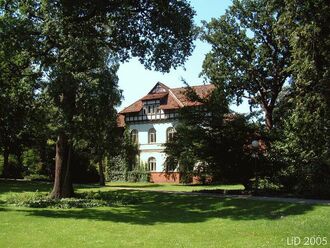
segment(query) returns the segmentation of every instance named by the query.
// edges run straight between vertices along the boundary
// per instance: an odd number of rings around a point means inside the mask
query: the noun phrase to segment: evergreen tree
[[[330,79],[330,29],[328,22],[330,15],[330,6],[328,2],[320,1],[297,1],[286,1],[286,6],[285,11],[280,19],[280,27],[285,28],[292,47],[292,62],[290,69],[294,79],[294,85],[290,88],[291,93],[283,100],[290,103],[292,108],[287,108],[285,117],[282,122],[283,134],[281,138],[275,145],[276,152],[279,153],[281,158],[288,167],[286,171],[290,171],[290,175],[294,178],[293,186],[298,187],[299,191],[304,193],[311,192],[314,194],[329,194],[328,190],[330,183],[330,167],[329,146],[330,134],[329,130],[330,122],[329,116],[330,98],[329,77]]]

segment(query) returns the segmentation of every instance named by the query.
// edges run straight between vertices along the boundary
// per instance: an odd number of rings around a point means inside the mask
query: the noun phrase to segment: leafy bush
[[[49,176],[36,174],[30,174],[32,175],[28,175],[24,177],[24,179],[32,181],[50,181],[50,180]]]
[[[149,182],[150,177],[150,173],[145,171],[127,171],[123,172],[115,172],[107,173],[106,178],[107,181],[118,182]]]
[[[269,178],[265,177],[258,180],[258,183],[257,188],[263,192],[280,192],[282,190],[283,186],[283,185],[280,184],[275,182]],[[253,182],[256,183],[256,181]],[[256,185],[252,186],[255,187],[255,186]]]
[[[92,191],[88,191],[90,192],[86,192],[77,194],[80,198],[84,199],[88,199],[93,200],[91,199],[97,200],[101,200],[107,202],[112,204],[110,205],[125,205],[134,204],[138,202],[139,202],[139,198],[138,198],[134,196],[123,193],[117,192],[104,192],[98,191],[96,192]]]
[[[40,202],[40,204],[47,198],[47,194],[36,191],[36,192],[17,193],[13,193],[8,195],[5,200],[6,203],[15,205],[16,206],[25,206],[30,207],[30,205],[34,205],[36,202]]]
[[[20,163],[17,157],[17,156],[10,154],[9,157],[9,167],[8,165],[9,171],[9,178],[23,178],[23,175],[24,169]]]
[[[139,164],[141,165],[135,167],[132,171],[128,170],[128,166],[126,161],[124,157],[120,155],[119,156],[111,157],[113,158],[109,159],[108,164],[106,168],[105,175],[106,181],[121,182],[149,182],[150,177],[150,173],[146,170],[146,165],[144,164]]]
[[[18,207],[45,208],[58,208],[62,209],[77,208],[89,208],[94,207],[115,206],[133,204],[138,202],[138,198],[128,195],[122,194],[115,192],[89,192],[77,194],[77,198],[71,198],[55,199],[49,198],[48,193],[41,193],[37,191],[35,192],[17,193],[13,193],[8,196],[5,200],[7,204],[11,204]]]
[[[2,175],[3,165],[3,161],[4,163],[3,158],[3,157],[4,156],[0,155],[0,175]]]
[[[108,159],[106,164],[105,177],[107,181],[126,181],[126,173],[128,169],[128,166],[126,160],[123,155],[117,155],[119,156],[115,156]]]
[[[106,170],[106,176],[105,174],[106,181],[111,182],[109,181],[118,182],[125,182],[127,177],[126,172],[122,172],[120,171],[118,172]]]
[[[24,151],[22,155],[22,160],[24,167],[26,167],[27,172],[26,172],[28,175],[33,174],[44,174],[45,172],[45,167],[43,163],[41,161],[40,155],[38,151],[34,149],[29,149],[25,151]]]
[[[127,172],[127,179],[125,179],[129,182],[149,182],[150,177],[150,173],[149,172],[141,171],[129,171],[131,172]]]

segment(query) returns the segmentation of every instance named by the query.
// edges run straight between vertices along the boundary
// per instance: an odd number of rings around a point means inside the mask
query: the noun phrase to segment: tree
[[[45,1],[32,0],[30,1],[20,1],[4,2],[3,12],[7,12],[8,6],[16,10],[16,14],[20,15],[32,25],[34,29],[27,34],[33,34],[38,42],[36,54],[36,63],[41,65],[48,80],[48,90],[58,110],[57,127],[58,138],[56,144],[56,163],[54,187],[51,196],[57,198],[72,196],[73,192],[70,173],[73,142],[75,136],[74,121],[80,114],[76,106],[79,90],[92,82],[85,79],[94,71],[104,67],[103,59],[104,52],[119,61],[124,61],[133,56],[139,57],[140,61],[149,69],[153,68],[160,71],[167,72],[170,68],[183,64],[192,51],[192,42],[194,38],[193,25],[193,17],[194,13],[187,2],[170,0],[166,1],[123,1],[119,0],[105,1],[84,0],[72,1],[65,0]]]
[[[120,134],[116,129],[118,129],[116,120],[117,118],[117,113],[115,108],[120,102],[121,93],[118,89],[118,80],[116,73],[118,66],[113,66],[109,69],[105,62],[104,68],[100,68],[100,70],[89,75],[90,79],[85,79],[91,82],[88,84],[84,84],[84,88],[80,89],[77,95],[77,112],[79,113],[75,119],[75,123],[74,124],[78,134],[76,139],[78,143],[81,139],[87,142],[87,146],[90,150],[94,161],[98,164],[100,180],[100,185],[105,185],[104,170],[103,162],[106,155],[111,153],[110,150],[115,150],[118,142],[115,142]]]
[[[329,114],[330,100],[329,80],[330,70],[330,57],[329,53],[330,45],[330,29],[328,23],[330,16],[330,4],[323,1],[297,1],[286,1],[286,7],[279,21],[281,25],[286,31],[289,38],[292,49],[292,63],[289,68],[293,76],[294,82],[290,90],[291,92],[284,100],[285,103],[290,102],[291,107],[283,110],[281,115],[285,114],[282,123],[282,135],[275,144],[274,148],[284,162],[286,164],[291,176],[295,178],[293,185],[304,193],[311,193],[321,195],[329,195],[330,175],[329,143],[330,137],[329,129],[330,123]]]
[[[290,63],[290,49],[288,37],[284,29],[278,29],[277,24],[281,15],[283,8],[280,1],[244,0],[245,1],[234,0],[232,5],[220,19],[213,19],[208,23],[204,23],[204,30],[201,38],[212,45],[212,50],[207,54],[203,63],[203,74],[213,83],[222,87],[224,86],[229,97],[236,98],[237,104],[242,103],[243,98],[249,99],[250,107],[260,106],[264,112],[265,116],[266,127],[270,130],[273,126],[273,113],[278,95],[281,91],[284,83],[289,79],[290,75],[287,69]]]
[[[180,124],[176,129],[176,134],[173,140],[167,143],[165,151],[168,155],[167,162],[171,167],[179,165],[178,169],[184,182],[188,182],[195,173],[203,180],[205,176],[211,176],[213,181],[231,183],[243,183],[247,189],[250,188],[250,180],[253,175],[253,169],[251,165],[251,157],[249,152],[245,149],[249,142],[249,135],[253,135],[254,129],[247,122],[246,116],[230,113],[224,91],[217,88],[212,93],[210,97],[206,99],[199,98],[193,91],[193,89],[188,90],[188,96],[191,100],[203,103],[203,105],[196,107],[184,107],[180,113]],[[196,172],[196,164],[198,168]]]
[[[1,2],[0,9],[0,103],[0,146],[3,150],[4,161],[3,176],[6,177],[10,176],[10,170],[8,160],[10,152],[19,156],[22,152],[22,147],[23,143],[30,139],[28,128],[31,116],[33,115],[37,89],[40,87],[40,74],[37,69],[33,64],[32,54],[34,50],[35,38],[31,35],[26,35],[31,29],[30,23],[16,14],[14,10],[7,6],[6,12],[3,11],[3,6]]]

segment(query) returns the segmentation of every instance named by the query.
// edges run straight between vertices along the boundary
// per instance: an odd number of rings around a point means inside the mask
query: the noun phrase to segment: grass
[[[297,236],[301,238],[315,236],[325,237],[330,245],[329,231],[330,227],[330,206],[309,205],[275,202],[270,202],[201,196],[182,195],[148,191],[134,191],[134,184],[124,184],[133,188],[129,190],[118,189],[122,184],[110,184],[101,191],[115,191],[122,194],[133,195],[140,199],[139,203],[123,206],[80,209],[53,209],[47,208],[39,209],[10,207],[3,202],[11,192],[31,192],[35,191],[46,192],[51,189],[51,185],[46,183],[0,181],[0,234],[0,247],[164,247],[286,247],[286,241],[287,237]],[[77,187],[79,192],[99,190],[101,188],[90,186],[82,185]],[[162,185],[154,187],[166,189],[176,187],[173,185]],[[142,188],[147,185],[137,183],[136,188]],[[152,189],[151,185],[145,188]]]
[[[107,184],[108,187],[113,188],[123,188],[140,189],[156,191],[178,191],[189,192],[203,190],[220,190],[218,189],[227,190],[243,190],[245,186],[241,185],[198,185],[194,184],[190,185],[174,184],[166,183],[162,184],[148,183],[126,183],[112,182]]]

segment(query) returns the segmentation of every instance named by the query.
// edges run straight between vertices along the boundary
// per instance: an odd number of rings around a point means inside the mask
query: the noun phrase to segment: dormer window
[[[143,109],[143,114],[155,114],[159,112],[159,103],[155,103],[149,104],[151,103],[146,103]]]
[[[148,113],[151,114],[155,113],[155,106],[153,105],[148,105]]]

